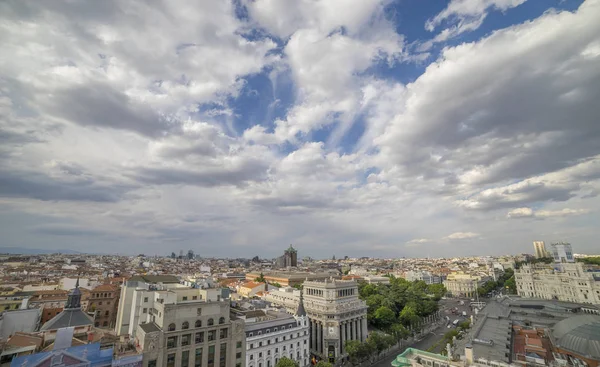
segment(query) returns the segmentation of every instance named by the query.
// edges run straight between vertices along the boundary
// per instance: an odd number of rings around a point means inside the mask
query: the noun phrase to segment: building
[[[600,317],[592,315],[578,315],[558,322],[552,329],[551,338],[554,349],[553,354],[554,360],[561,362],[556,365],[582,366],[595,367],[600,366]]]
[[[167,275],[153,276],[146,275],[142,276],[135,276],[130,278],[122,285],[119,299],[119,303],[115,328],[117,335],[133,335],[136,329],[140,315],[145,307],[148,313],[148,306],[143,306],[142,301],[149,298],[151,291],[159,288],[164,289],[177,288],[179,285],[179,279],[174,276]]]
[[[39,329],[44,338],[44,342],[47,343],[55,339],[58,330],[65,328],[73,328],[73,335],[78,336],[86,336],[92,329],[94,322],[93,318],[91,317],[82,310],[81,303],[81,298],[82,294],[79,288],[79,284],[77,282],[74,289],[69,292],[68,298],[63,310],[56,316],[47,322]]]
[[[289,248],[285,250],[284,255],[284,266],[287,267],[297,267],[297,250],[290,244]]]
[[[334,363],[339,362],[347,357],[344,347],[345,341],[354,340],[365,341],[367,337],[367,307],[366,302],[358,298],[358,287],[356,282],[352,280],[339,280],[331,279],[323,281],[305,281],[303,287],[304,307],[309,318],[311,334],[310,339],[310,346],[311,354],[318,358]]]
[[[404,272],[404,279],[411,281],[423,281],[428,284],[438,284],[442,282],[441,277],[437,275],[433,275],[430,271],[411,271]]]
[[[294,271],[271,271],[269,272],[263,272],[262,274],[266,282],[272,284],[278,284],[282,286],[297,286],[302,284],[306,280],[323,280],[331,278],[332,274],[323,272],[323,273],[300,272]],[[261,276],[261,272],[251,272],[246,274],[246,281],[254,281]]]
[[[545,245],[544,241],[534,241],[533,243],[534,249],[534,253],[536,258],[543,258],[550,257],[550,256],[545,247]]]
[[[119,299],[119,290],[117,286],[112,284],[103,284],[92,289],[89,300],[88,307],[88,311],[95,312],[95,327],[106,328],[114,328],[116,323],[117,310]]]
[[[558,266],[552,266],[539,264],[531,265],[524,265],[515,271],[515,281],[518,295],[525,297],[538,298],[571,302],[593,304],[597,305],[600,304],[600,274],[596,272],[586,271],[582,263],[565,263]]]
[[[164,366],[168,367],[183,366],[210,366],[227,367],[231,366],[242,367],[245,362],[245,344],[244,321],[230,316],[230,300],[220,300],[200,299],[201,292],[207,290],[191,289],[196,292],[197,298],[193,298],[192,293],[187,290],[154,291],[156,302],[149,308],[145,319],[137,324],[134,339],[138,352],[143,353],[143,367],[150,367]]]
[[[551,244],[552,248],[554,261],[557,263],[571,263],[575,262],[571,245],[570,243],[562,242]]]
[[[260,282],[248,281],[250,282],[246,282],[239,286],[238,290],[238,294],[243,297],[250,298],[255,296],[260,292],[264,292],[265,290],[265,283]]]
[[[26,309],[0,312],[0,340],[4,340],[16,332],[32,332],[38,329],[41,317],[41,309],[34,308],[32,309]]]
[[[301,291],[295,288],[291,287],[284,287],[277,290],[270,291],[265,295],[264,299],[274,305],[279,307],[283,307],[288,313],[293,314],[295,313],[298,307],[300,296],[301,298]]]
[[[466,297],[468,298],[473,297],[476,295],[478,284],[481,278],[472,275],[459,272],[460,273],[455,273],[449,274],[443,284],[447,290],[450,296],[455,297]]]
[[[244,317],[245,321],[246,347],[246,367],[274,367],[281,357],[287,357],[298,362],[299,366],[304,367],[310,366],[310,347],[309,322],[301,300],[298,308],[293,316],[276,310],[261,310],[249,311]]]

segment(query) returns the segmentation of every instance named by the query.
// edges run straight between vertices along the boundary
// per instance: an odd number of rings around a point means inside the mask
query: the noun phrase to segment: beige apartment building
[[[523,297],[530,297],[579,303],[600,304],[600,277],[595,277],[593,272],[586,272],[582,263],[563,263],[563,264],[547,265],[535,264],[537,265],[525,265],[515,271],[515,280],[518,294]]]
[[[195,300],[189,290],[157,291],[157,300],[137,325],[134,340],[139,353],[143,353],[143,367],[150,367],[164,366],[169,367],[181,366],[208,367],[242,367],[245,363],[245,342],[244,321],[230,317],[230,300],[222,300],[213,301],[199,298],[201,290],[195,289],[198,296]]]
[[[476,295],[478,284],[481,280],[480,277],[460,272],[449,274],[443,284],[447,290],[449,295],[453,297],[473,297]]]

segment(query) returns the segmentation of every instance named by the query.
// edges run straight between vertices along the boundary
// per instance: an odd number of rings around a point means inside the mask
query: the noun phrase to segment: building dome
[[[553,328],[553,335],[555,342],[555,347],[557,347],[583,357],[595,360],[600,360],[600,317],[592,315],[578,315],[558,322]]]

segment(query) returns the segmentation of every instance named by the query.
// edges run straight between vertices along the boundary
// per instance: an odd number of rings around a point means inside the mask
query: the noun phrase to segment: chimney
[[[465,359],[468,366],[473,365],[474,360],[473,349],[471,344],[469,342],[465,347]]]

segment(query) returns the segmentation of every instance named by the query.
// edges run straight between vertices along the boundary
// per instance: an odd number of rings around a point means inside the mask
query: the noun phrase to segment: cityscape
[[[566,366],[599,366],[600,358],[600,256],[578,255],[570,243],[533,241],[530,252],[516,255],[445,258],[411,258],[389,259],[342,257],[318,260],[302,255],[302,248],[282,246],[282,256],[271,259],[204,258],[190,250],[163,256],[117,256],[80,254],[0,255],[0,310],[1,364],[8,366],[40,366],[50,359],[52,367],[67,357],[97,365],[130,366],[250,366],[254,367],[299,366]]]
[[[600,367],[600,0],[0,0],[0,367]]]

